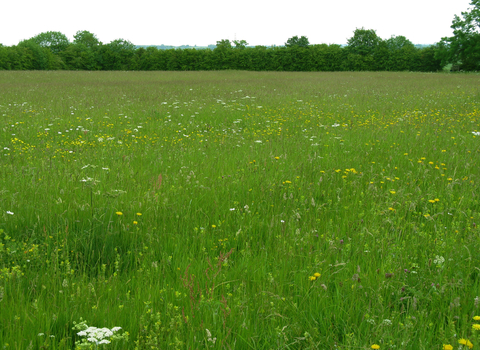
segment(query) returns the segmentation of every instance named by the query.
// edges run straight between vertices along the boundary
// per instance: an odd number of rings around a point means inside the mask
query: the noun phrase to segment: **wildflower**
[[[318,273],[314,273],[314,276],[317,278],[321,276],[321,274],[317,272]]]
[[[133,224],[136,225],[139,223],[137,221],[133,221]]]
[[[141,216],[143,214],[141,213],[136,213],[137,216]]]
[[[428,200],[428,202],[433,203],[435,203],[435,200]]]
[[[6,213],[10,215],[14,215],[14,213],[10,211],[6,211]]]
[[[273,157],[277,160],[281,159],[277,156],[278,157]]]
[[[309,276],[309,280],[312,281],[316,280],[318,278],[314,276]]]
[[[480,324],[473,324],[472,327],[473,331],[474,330],[480,331]]]
[[[123,215],[123,213],[119,211],[118,212],[117,210],[116,215],[121,216]]]
[[[216,225],[212,225],[212,228],[216,228]]]
[[[476,321],[480,321],[480,316],[474,316],[473,319],[474,320]]]
[[[395,194],[396,192],[393,190],[390,191],[391,194]]]
[[[443,344],[443,350],[453,350],[453,346],[449,344]]]
[[[377,344],[373,344],[371,347],[371,349],[380,349],[380,346]]]

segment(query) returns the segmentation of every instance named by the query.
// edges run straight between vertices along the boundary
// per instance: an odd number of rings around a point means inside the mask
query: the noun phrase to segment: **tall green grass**
[[[473,74],[357,73],[263,73],[226,71],[214,72],[0,72],[0,343],[3,349],[73,349],[81,339],[75,326],[84,319],[89,327],[120,327],[129,338],[98,346],[115,349],[367,349],[377,344],[382,349],[443,349],[444,345],[480,344],[475,317],[480,315],[479,171],[480,141],[480,76]]]

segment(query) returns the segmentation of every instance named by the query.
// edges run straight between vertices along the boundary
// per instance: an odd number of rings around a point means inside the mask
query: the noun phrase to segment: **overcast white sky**
[[[71,42],[77,30],[87,30],[95,34],[104,44],[120,38],[128,40],[137,45],[189,45],[206,46],[222,39],[245,40],[251,45],[282,45],[292,36],[307,36],[311,44],[345,44],[356,28],[374,29],[381,38],[386,39],[394,35],[402,35],[416,44],[433,44],[443,37],[452,35],[451,24],[455,14],[459,15],[470,7],[470,0],[303,0],[290,1],[240,0],[235,1],[223,0],[159,0],[155,1],[141,0],[132,1],[116,0],[16,0],[12,1],[2,1],[0,27],[0,43],[11,46],[42,32],[57,31],[64,33]]]

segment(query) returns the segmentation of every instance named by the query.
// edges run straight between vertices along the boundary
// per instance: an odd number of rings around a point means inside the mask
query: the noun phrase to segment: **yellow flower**
[[[216,225],[212,225],[212,228],[216,228]]]
[[[443,344],[443,350],[453,350],[453,346],[449,344]]]
[[[314,276],[318,278],[319,276],[320,278],[321,274],[317,272],[318,273],[314,273]]]
[[[473,330],[475,330],[479,331],[480,329],[480,324],[473,324],[472,327]]]
[[[140,212],[136,213],[137,216],[141,216],[142,214],[143,213],[138,213]]]
[[[377,344],[373,344],[371,347],[371,349],[380,349],[380,346]]]
[[[311,276],[310,275],[309,280],[312,281],[316,280],[317,277],[313,276]]]
[[[467,344],[467,340],[462,338],[458,340],[458,343],[462,345],[466,345]]]
[[[133,221],[133,224],[136,225],[139,223],[137,221]]]
[[[119,211],[118,212],[117,210],[116,215],[120,216],[124,214],[123,213]]]
[[[290,184],[293,182],[286,180],[285,183]]]
[[[467,340],[466,344],[469,349],[472,349],[473,348],[473,344],[468,340]]]
[[[396,192],[393,190],[390,191],[391,194],[395,194]]]
[[[480,316],[474,316],[473,319],[474,320],[476,321],[480,321]]]
[[[273,157],[277,160],[281,158],[280,157],[276,156],[278,157]]]
[[[433,203],[435,203],[435,200],[428,200],[428,202]]]

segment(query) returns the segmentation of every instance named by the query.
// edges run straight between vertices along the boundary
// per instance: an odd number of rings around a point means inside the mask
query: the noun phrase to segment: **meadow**
[[[364,72],[308,73],[220,71],[215,72],[0,72],[0,349],[461,349],[480,348],[480,203],[480,74]]]

